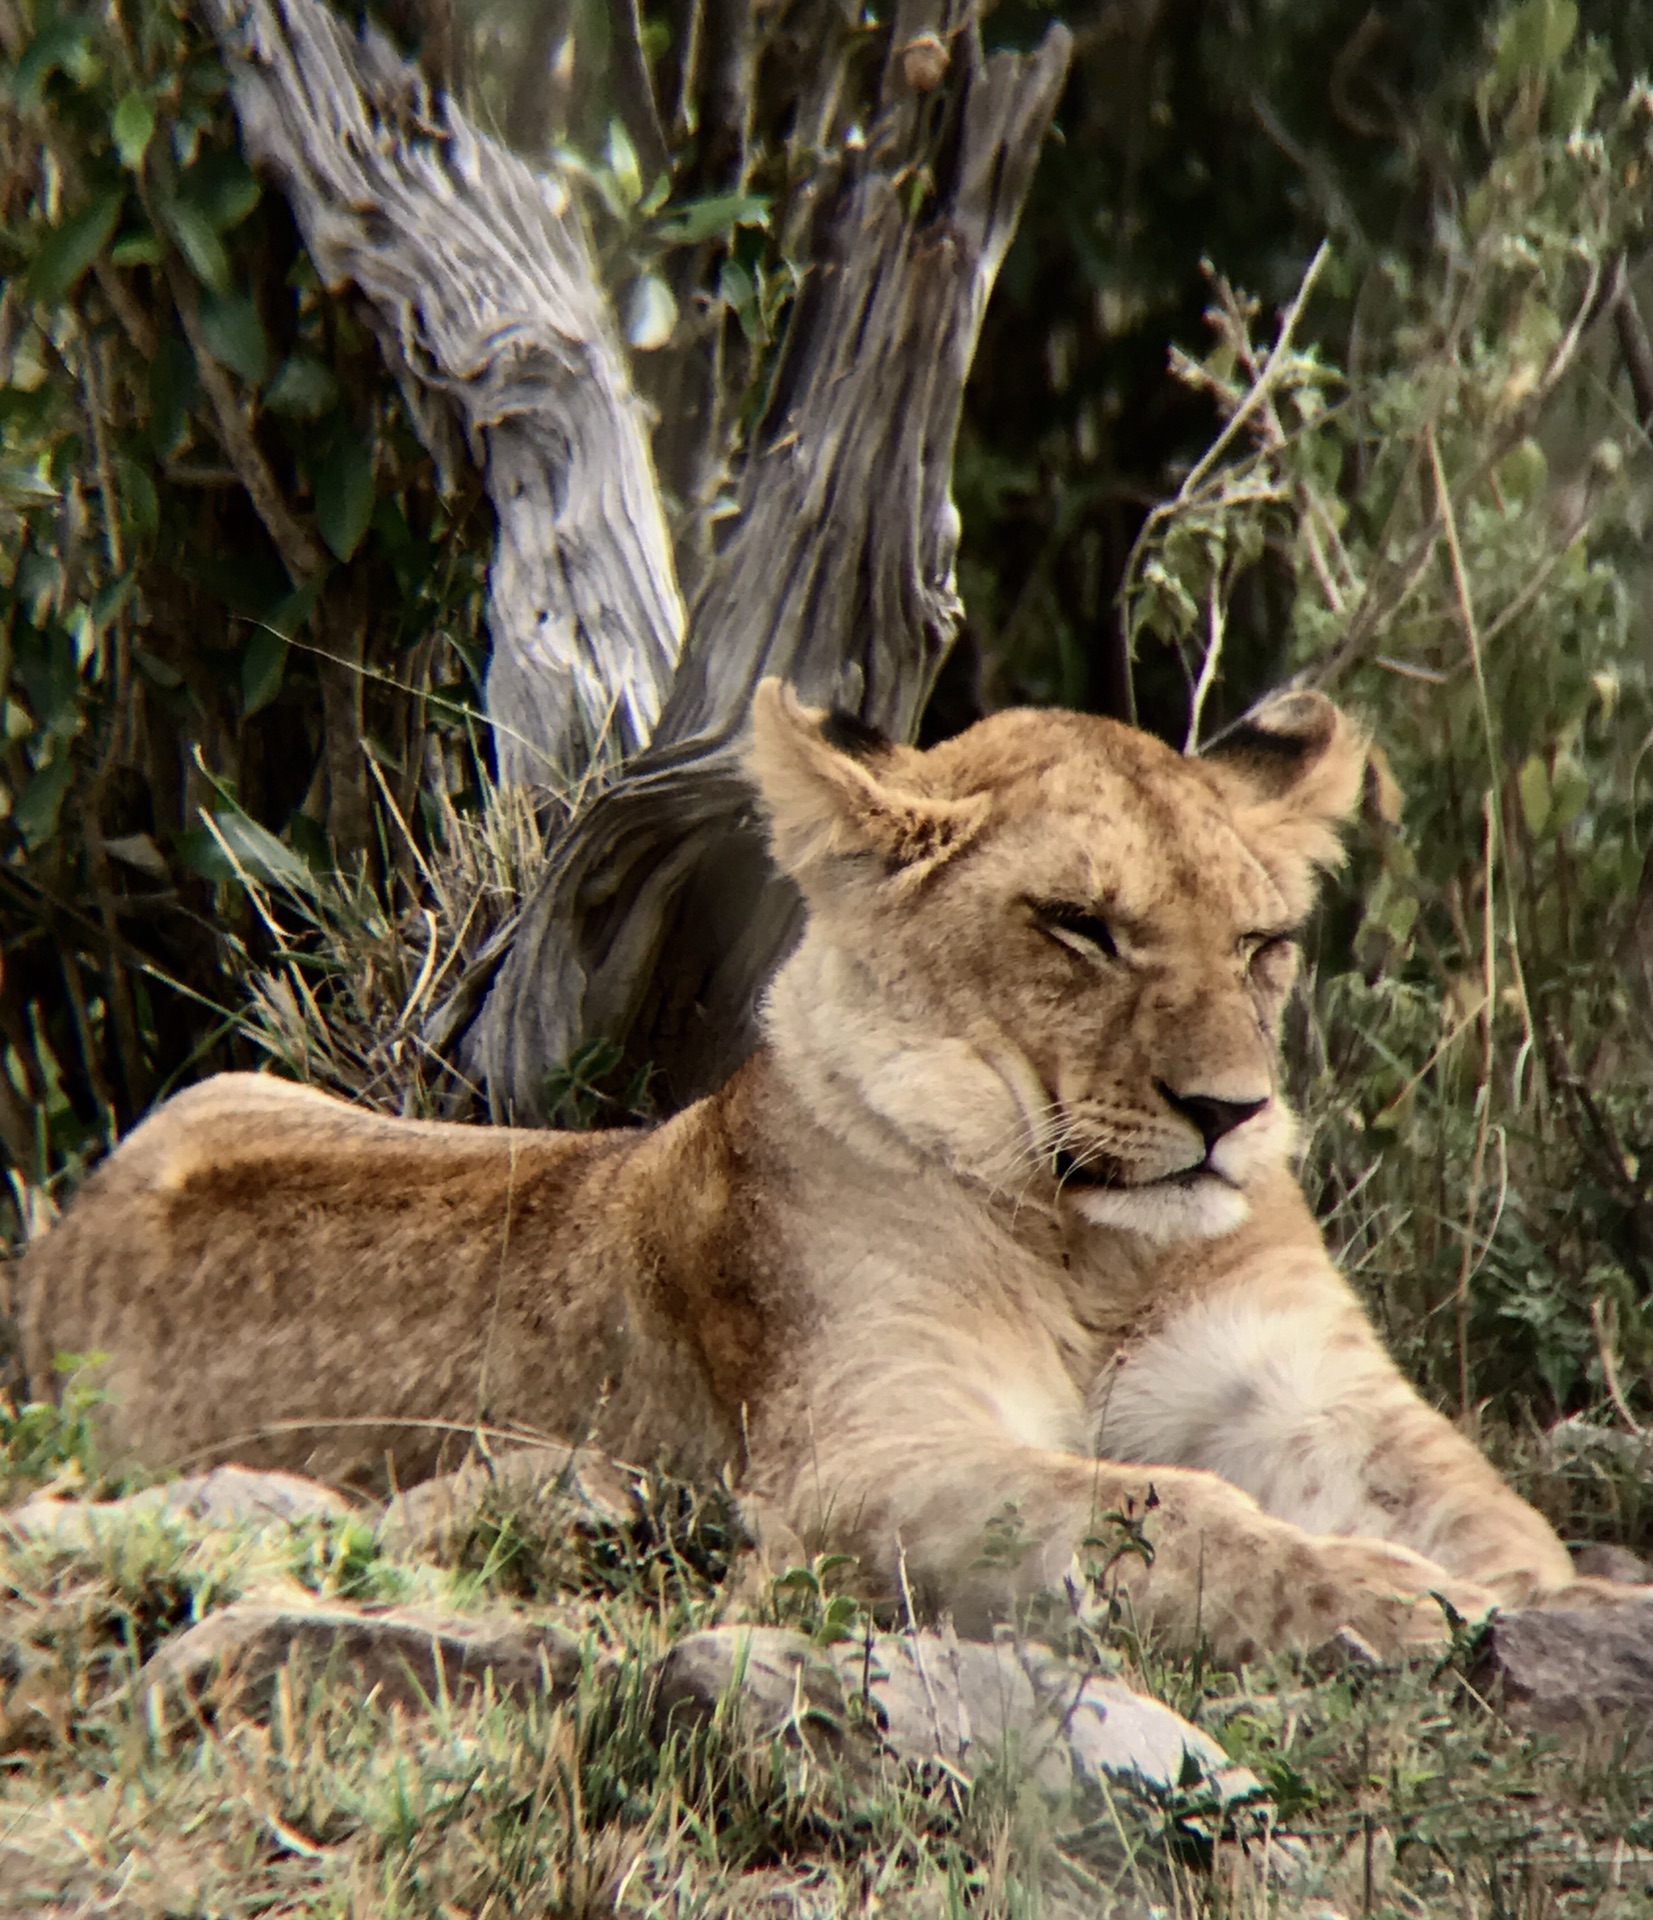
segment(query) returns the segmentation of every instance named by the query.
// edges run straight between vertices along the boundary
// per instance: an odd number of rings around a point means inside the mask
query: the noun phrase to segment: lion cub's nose
[[[1268,1103],[1266,1098],[1247,1101],[1236,1101],[1203,1094],[1178,1093],[1163,1081],[1156,1081],[1157,1089],[1169,1106],[1198,1129],[1208,1155],[1222,1138],[1261,1111]]]

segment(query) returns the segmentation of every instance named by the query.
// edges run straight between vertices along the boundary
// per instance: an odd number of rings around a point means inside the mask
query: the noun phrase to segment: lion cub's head
[[[1340,859],[1338,829],[1358,802],[1365,764],[1365,740],[1326,698],[1303,692],[1268,701],[1204,754],[1186,759],[1152,737],[1102,718],[1037,709],[1001,712],[927,753],[888,743],[804,708],[773,679],[758,688],[750,763],[770,818],[773,851],[807,898],[809,930],[772,989],[768,1025],[779,1058],[831,1125],[899,1138],[969,1181],[1159,1239],[1226,1233],[1246,1217],[1248,1189],[1290,1154],[1293,1127],[1277,1089],[1277,1027],[1297,968],[1296,932],[1312,904],[1317,870]]]

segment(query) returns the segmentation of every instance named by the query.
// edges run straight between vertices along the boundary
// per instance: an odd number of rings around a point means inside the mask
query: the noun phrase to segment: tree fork
[[[495,1118],[545,1122],[549,1076],[594,1038],[617,1044],[627,1075],[652,1066],[659,1103],[674,1108],[717,1086],[750,1050],[760,992],[796,928],[796,897],[770,869],[739,761],[751,691],[770,672],[898,737],[910,737],[962,613],[953,581],[959,522],[949,486],[959,411],[983,310],[1018,219],[1067,69],[1071,37],[1056,25],[1033,54],[982,54],[974,0],[902,0],[862,139],[840,138],[800,191],[808,257],[772,386],[740,474],[735,526],[705,569],[686,628],[640,411],[567,189],[475,131],[372,31],[354,40],[316,0],[202,0],[227,51],[248,154],[279,174],[323,280],[365,293],[429,445],[450,471],[459,432],[483,467],[500,526],[489,597],[493,652],[486,693],[501,778],[573,786],[582,753],[617,749],[623,771],[556,834],[517,921],[435,1017],[428,1036],[480,1078]],[[846,83],[840,130],[856,104]]]

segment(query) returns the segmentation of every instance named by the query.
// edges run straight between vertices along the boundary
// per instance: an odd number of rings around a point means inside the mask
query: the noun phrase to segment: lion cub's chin
[[[1190,1181],[1154,1183],[1131,1189],[1109,1188],[1067,1192],[1073,1206],[1090,1224],[1131,1232],[1160,1244],[1186,1239],[1217,1238],[1237,1229],[1249,1215],[1249,1203],[1244,1193],[1222,1178],[1204,1174]]]

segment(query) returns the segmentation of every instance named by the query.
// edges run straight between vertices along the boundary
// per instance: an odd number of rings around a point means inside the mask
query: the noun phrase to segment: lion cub
[[[860,740],[770,682],[758,689],[750,761],[780,864],[803,890],[808,927],[768,993],[764,1045],[723,1090],[648,1133],[559,1134],[390,1120],[269,1077],[227,1075],[179,1096],[134,1131],[25,1260],[27,1361],[36,1392],[49,1389],[54,1352],[107,1352],[107,1442],[156,1466],[228,1456],[343,1479],[408,1481],[433,1469],[475,1423],[570,1435],[695,1474],[723,1467],[797,1528],[851,1551],[885,1592],[899,1575],[968,1630],[1010,1613],[1033,1591],[1081,1581],[1132,1518],[1154,1550],[1114,1564],[1138,1619],[1234,1660],[1350,1625],[1382,1647],[1441,1632],[1435,1589],[1469,1612],[1566,1587],[1571,1563],[1553,1531],[1399,1375],[1327,1254],[1289,1166],[1294,1126],[1280,1096],[1275,1043],[1301,924],[1363,782],[1364,741],[1328,701],[1306,692],[1272,700],[1198,759],[1110,721],[1063,712],[1008,711],[927,752]]]

